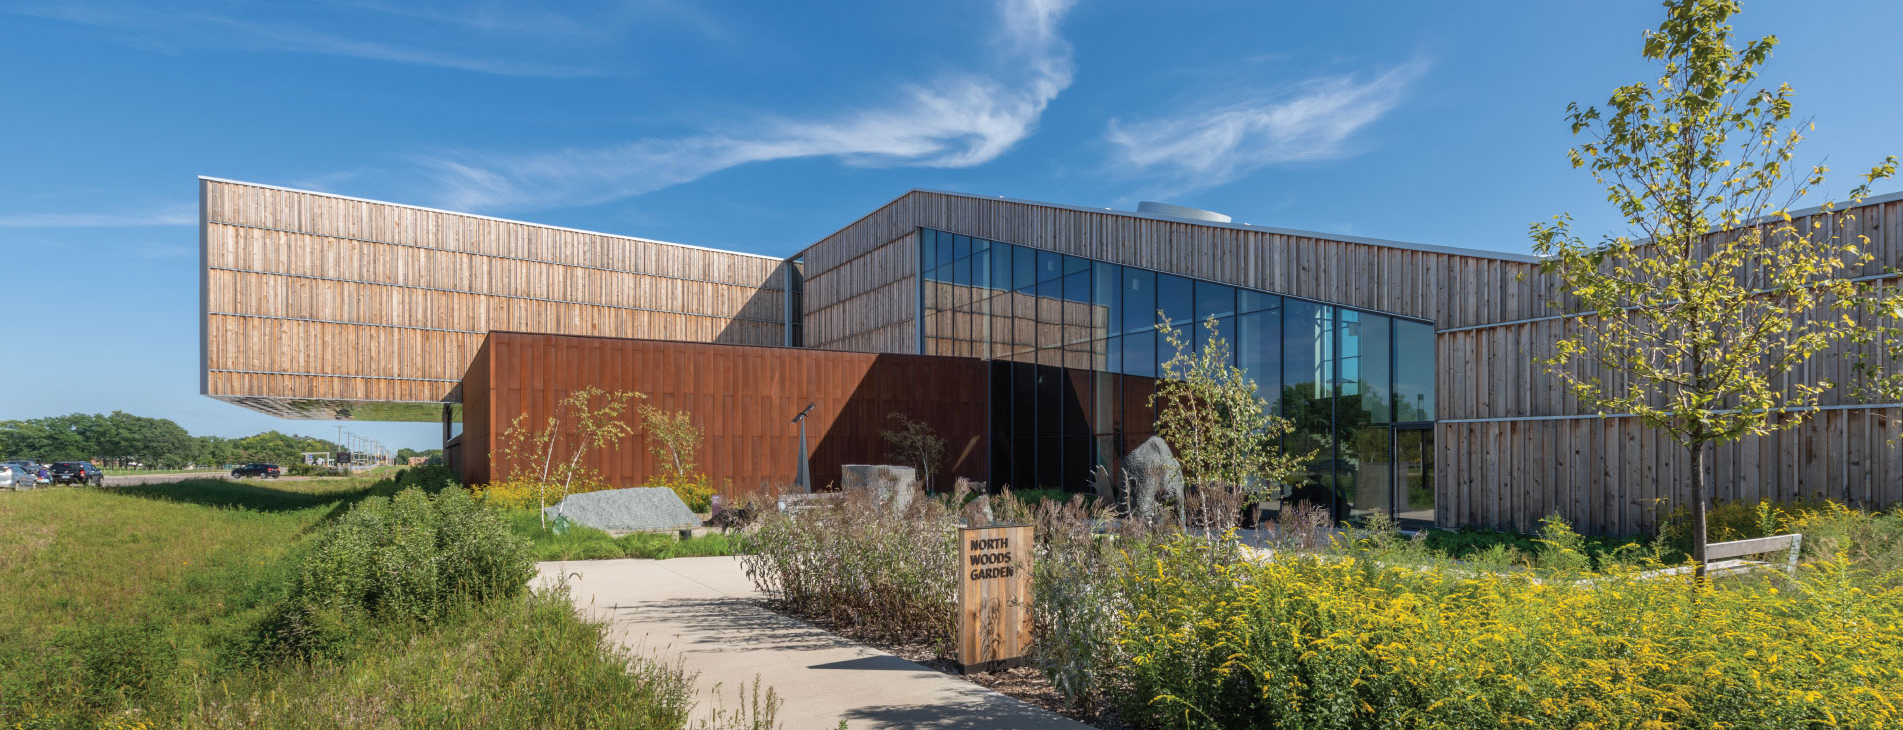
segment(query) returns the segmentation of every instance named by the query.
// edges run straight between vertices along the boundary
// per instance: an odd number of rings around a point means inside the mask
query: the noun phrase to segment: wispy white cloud
[[[211,5],[173,0],[67,0],[43,2],[31,1],[0,7],[0,12],[31,16],[89,28],[123,45],[169,53],[206,49],[317,54],[515,76],[562,77],[623,74],[629,71],[622,53],[633,30],[665,26],[688,28],[703,35],[718,36],[725,30],[699,10],[672,0],[611,0],[601,3],[561,4],[558,11],[534,3],[405,0],[397,4],[367,0],[305,0],[301,2],[262,2],[239,0]]]
[[[91,228],[114,227],[185,226],[195,225],[199,222],[195,206],[158,211],[126,213],[78,212],[44,212],[0,214],[0,228]]]
[[[797,158],[830,157],[863,166],[971,167],[996,159],[1032,133],[1045,109],[1072,81],[1070,46],[1057,29],[1072,0],[1000,0],[999,31],[985,70],[954,73],[903,90],[897,103],[870,106],[822,119],[768,118],[735,131],[666,138],[645,138],[603,148],[581,148],[526,154],[463,153],[418,161],[437,182],[437,204],[458,210],[514,210],[592,204],[644,194],[744,164]]]
[[[1270,164],[1334,158],[1353,153],[1351,141],[1355,134],[1393,110],[1429,65],[1418,58],[1364,79],[1350,76],[1323,77],[1222,102],[1186,105],[1164,116],[1126,123],[1115,119],[1107,127],[1106,138],[1115,149],[1112,165],[1123,170],[1165,180],[1171,192],[1185,192],[1224,184]]]

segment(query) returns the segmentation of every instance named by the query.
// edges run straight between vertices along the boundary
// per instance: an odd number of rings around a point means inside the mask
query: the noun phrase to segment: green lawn
[[[339,728],[344,727],[684,727],[692,704],[691,678],[665,662],[631,655],[602,642],[603,626],[579,620],[562,593],[536,593],[469,606],[435,622],[372,626],[347,656],[260,664],[241,649],[291,590],[300,555],[332,521],[366,496],[393,493],[398,484],[351,479],[258,483],[203,480],[112,490],[61,487],[0,495],[0,728],[181,727]],[[753,717],[724,724],[760,727]]]

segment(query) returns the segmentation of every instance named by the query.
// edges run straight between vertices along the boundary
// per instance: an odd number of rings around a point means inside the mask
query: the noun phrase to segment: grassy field
[[[692,704],[691,678],[665,662],[627,654],[602,642],[602,626],[579,620],[559,590],[462,606],[433,621],[380,623],[366,627],[343,654],[308,660],[257,660],[243,650],[293,589],[302,556],[337,519],[366,497],[395,492],[397,483],[354,479],[273,483],[196,481],[111,490],[57,488],[0,495],[0,666],[0,728],[181,727],[498,727],[684,727]],[[772,718],[729,717],[722,726],[769,727]]]

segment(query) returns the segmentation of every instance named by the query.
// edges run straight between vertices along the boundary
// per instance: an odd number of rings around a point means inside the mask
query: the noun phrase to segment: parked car
[[[24,489],[36,487],[38,483],[36,478],[19,465],[14,463],[0,464],[0,489]]]
[[[239,466],[233,469],[231,473],[232,478],[254,477],[265,478],[277,478],[282,474],[279,465],[271,463],[254,463]]]
[[[50,469],[50,474],[54,484],[90,484],[94,486],[103,486],[104,474],[97,466],[89,462],[76,461],[54,463]]]

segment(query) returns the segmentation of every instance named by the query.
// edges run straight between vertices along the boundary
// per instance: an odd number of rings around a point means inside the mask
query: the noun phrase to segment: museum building
[[[892,462],[881,434],[898,414],[925,422],[948,441],[942,474],[1014,486],[1083,490],[1096,466],[1111,468],[1156,430],[1150,399],[1163,364],[1175,355],[1157,325],[1179,328],[1192,349],[1204,346],[1209,320],[1271,410],[1294,423],[1283,447],[1315,454],[1301,483],[1282,486],[1283,498],[1328,505],[1342,519],[1383,513],[1408,525],[1531,527],[1555,512],[1594,533],[1630,533],[1650,528],[1663,505],[1686,498],[1690,475],[1682,453],[1629,416],[1590,413],[1538,364],[1567,326],[1567,300],[1531,256],[1239,224],[1212,212],[1155,204],[1123,211],[914,189],[786,259],[209,178],[200,178],[204,395],[288,418],[443,421],[447,453],[466,482],[490,481],[510,468],[496,457],[502,435],[518,417],[540,424],[564,395],[584,387],[639,391],[662,409],[690,411],[708,436],[699,464],[709,476],[741,486],[791,483],[799,467],[801,411],[814,484],[836,482],[841,464]],[[1840,384],[1802,427],[1721,447],[1713,454],[1720,499],[1826,497],[1869,506],[1903,503],[1903,449],[1895,448],[1903,406],[1855,402],[1850,359],[1839,353],[1816,362]],[[1891,194],[1830,217],[1868,237],[1878,267],[1903,265],[1903,196]],[[590,459],[613,483],[634,487],[661,468],[639,433],[624,446]]]

